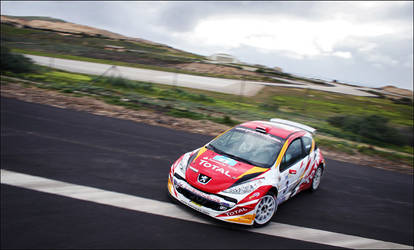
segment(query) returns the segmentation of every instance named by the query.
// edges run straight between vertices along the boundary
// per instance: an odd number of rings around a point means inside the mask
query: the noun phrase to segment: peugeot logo
[[[205,175],[201,174],[199,174],[198,177],[198,182],[205,185],[206,184],[211,180],[211,178]]]

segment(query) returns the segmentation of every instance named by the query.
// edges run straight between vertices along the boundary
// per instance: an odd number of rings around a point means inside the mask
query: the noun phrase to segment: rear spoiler
[[[287,120],[275,118],[270,119],[270,122],[275,123],[287,125],[302,129],[314,135],[316,131],[316,129],[303,124]]]

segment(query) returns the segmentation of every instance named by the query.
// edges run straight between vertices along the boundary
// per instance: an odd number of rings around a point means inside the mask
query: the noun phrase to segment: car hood
[[[200,149],[197,155],[192,161],[186,171],[186,179],[189,184],[203,191],[210,193],[218,193],[240,182],[256,176],[268,170],[267,168],[258,167],[242,162],[233,159],[215,152],[204,147]]]

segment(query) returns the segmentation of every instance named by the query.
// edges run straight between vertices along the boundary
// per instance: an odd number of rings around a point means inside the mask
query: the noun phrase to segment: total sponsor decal
[[[216,217],[218,217],[235,216],[245,214],[251,211],[255,208],[255,204],[252,205],[254,206],[251,206],[237,207],[227,212],[221,214]]]
[[[219,166],[213,164],[207,161],[208,159],[208,157],[204,157],[204,158],[200,160],[199,165],[200,165],[207,168],[211,168],[211,169],[221,173],[231,178],[235,179],[235,177],[232,177],[229,173],[229,171]],[[235,164],[238,162],[234,163]],[[232,160],[231,158],[230,160]]]

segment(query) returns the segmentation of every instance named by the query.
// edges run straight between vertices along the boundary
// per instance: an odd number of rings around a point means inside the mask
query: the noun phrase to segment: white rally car
[[[312,136],[316,130],[300,123],[274,118],[269,121],[251,121],[236,126],[228,130],[200,148],[182,155],[171,167],[168,179],[168,189],[171,196],[186,205],[198,211],[220,220],[234,223],[252,225],[263,225],[269,222],[277,210],[278,205],[304,190],[309,189],[315,191],[319,186],[322,175],[326,168],[324,159]]]

